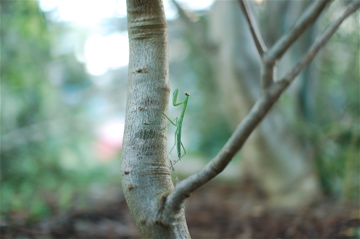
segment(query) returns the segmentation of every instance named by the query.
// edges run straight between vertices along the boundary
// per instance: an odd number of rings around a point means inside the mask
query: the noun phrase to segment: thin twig
[[[246,0],[239,0],[240,5],[247,21],[249,27],[255,44],[260,57],[264,56],[263,55],[267,50],[266,45],[265,45],[262,37],[253,14],[250,8],[246,2],[244,1]]]
[[[316,40],[310,48],[305,54],[299,62],[295,65],[291,71],[284,76],[280,81],[285,81],[290,82],[294,80],[297,75],[301,72],[304,67],[310,63],[318,52],[328,41],[337,30],[343,21],[358,9],[360,8],[360,0],[355,0],[357,1],[353,1],[343,14],[327,28],[325,32],[319,37]]]
[[[291,30],[281,37],[269,50],[264,56],[265,60],[269,65],[273,65],[276,61],[282,57],[282,56],[289,48],[302,34],[309,26],[314,23],[325,7],[331,0],[317,0],[309,7],[305,11],[295,23]]]

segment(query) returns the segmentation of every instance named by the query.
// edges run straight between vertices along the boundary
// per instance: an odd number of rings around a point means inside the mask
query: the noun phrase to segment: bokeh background
[[[126,16],[126,3],[122,0],[104,0],[100,1],[80,0],[73,1],[67,0],[11,1],[1,1],[1,77],[1,223],[33,221],[76,209],[92,207],[97,203],[116,201],[121,195],[120,160],[122,139],[125,117],[127,86],[127,65],[129,55]],[[252,86],[238,93],[241,97],[226,97],[226,91],[231,96],[231,77],[241,80],[236,74],[228,76],[226,72],[228,65],[239,64],[243,78],[257,71],[254,66],[258,60],[249,36],[224,33],[222,29],[239,29],[239,33],[248,31],[243,21],[224,17],[232,15],[222,10],[221,0],[218,7],[213,7],[214,0],[198,1],[178,1],[185,11],[181,15],[172,1],[164,1],[169,30],[169,50],[171,90],[179,88],[180,92],[189,91],[191,95],[183,126],[183,141],[188,153],[177,166],[178,174],[183,177],[199,169],[219,151],[249,108],[258,92]],[[295,135],[299,142],[296,153],[310,161],[299,160],[311,171],[311,178],[316,180],[316,186],[312,187],[318,194],[339,202],[359,203],[360,182],[359,133],[360,94],[359,81],[359,12],[346,21],[305,72],[281,99],[273,115],[273,119],[281,118],[281,125],[286,124],[286,131],[278,138],[272,138],[271,148],[283,148],[288,135]],[[270,45],[290,27],[298,14],[290,1],[280,1],[288,7],[287,13],[280,13],[266,1],[257,0],[252,3],[266,41]],[[253,184],[271,197],[279,187],[263,184],[258,174],[269,168],[264,164],[251,165],[242,162],[258,156],[250,153],[244,155],[240,153],[218,180],[237,182],[245,178],[245,172],[252,171]],[[333,4],[312,29],[280,64],[279,74],[288,71],[306,50],[316,36],[324,30],[345,6],[345,1],[338,1]],[[174,128],[169,125],[169,150],[173,143]],[[298,169],[302,167],[288,159],[286,167]],[[180,111],[170,105],[169,114],[175,118]],[[263,145],[258,143],[254,152],[261,152]],[[221,42],[230,47],[221,51]],[[248,92],[252,101],[245,97]]]

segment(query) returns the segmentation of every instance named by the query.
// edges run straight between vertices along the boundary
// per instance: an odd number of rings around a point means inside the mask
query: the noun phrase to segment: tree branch
[[[357,1],[353,1],[343,14],[326,29],[322,36],[318,37],[311,47],[310,48],[305,54],[299,62],[294,66],[292,70],[283,77],[280,81],[285,81],[290,83],[290,82],[294,80],[297,75],[301,72],[303,68],[311,62],[318,52],[328,41],[337,30],[344,20],[348,17],[358,9],[360,8],[360,0],[355,0]]]
[[[266,45],[265,45],[262,37],[256,22],[254,18],[253,14],[249,6],[245,1],[246,0],[239,0],[240,5],[247,21],[249,27],[255,44],[260,57],[264,56],[263,55],[267,50]]]
[[[209,162],[203,169],[185,179],[177,184],[172,192],[168,195],[163,213],[166,215],[180,209],[183,204],[185,199],[194,191],[222,172],[232,159],[235,154],[240,150],[250,135],[253,131],[266,115],[278,99],[295,77],[302,70],[304,66],[310,62],[322,46],[325,44],[338,28],[342,22],[360,7],[360,0],[353,1],[348,8],[326,31],[313,45],[298,64],[294,67],[292,71],[286,75],[283,79],[270,87],[269,86],[258,101],[255,104],[238,126],[235,131],[216,157]],[[309,15],[308,11],[305,15]]]
[[[317,0],[309,7],[305,11],[295,23],[291,30],[280,38],[270,49],[264,56],[264,59],[267,64],[273,66],[276,61],[282,57],[282,56],[289,48],[302,34],[318,17],[321,13],[325,7],[331,0]]]

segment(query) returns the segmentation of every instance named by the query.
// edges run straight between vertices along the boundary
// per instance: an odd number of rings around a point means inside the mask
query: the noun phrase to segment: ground
[[[266,207],[261,200],[252,193],[246,193],[238,186],[225,183],[210,183],[191,195],[186,204],[186,214],[188,226],[193,239],[201,238],[212,239],[311,239],[323,239],[360,238],[360,210],[359,205],[353,205],[336,202],[325,198],[311,207],[295,210],[271,209]],[[13,223],[9,221],[0,225],[1,238],[12,239],[47,239],[51,238],[58,239],[109,239],[122,238],[135,239],[139,237],[123,197],[119,197],[119,201],[101,205],[91,209],[74,210],[42,219],[38,222],[28,223]]]

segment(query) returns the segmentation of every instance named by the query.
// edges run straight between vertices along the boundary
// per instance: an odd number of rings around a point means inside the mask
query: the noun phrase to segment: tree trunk
[[[155,118],[163,112],[167,112],[169,93],[167,27],[163,6],[161,0],[128,0],[127,3],[130,50],[129,71],[128,76],[129,80],[125,127],[122,156],[122,184],[125,197],[131,213],[142,238],[190,238],[185,219],[184,211],[182,207],[173,215],[162,215],[163,210],[167,195],[174,189],[169,168],[167,146],[167,123],[165,118],[161,117],[152,123]]]

